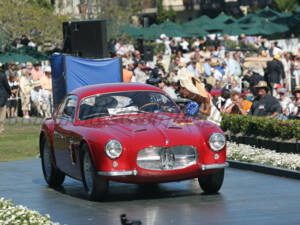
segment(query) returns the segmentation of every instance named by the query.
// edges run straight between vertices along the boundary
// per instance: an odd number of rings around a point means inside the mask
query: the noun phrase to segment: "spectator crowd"
[[[33,64],[30,62],[20,64],[11,61],[3,71],[8,81],[11,93],[7,100],[6,105],[6,114],[7,118],[21,116],[25,118],[29,118],[30,116],[47,117],[51,116],[52,104],[52,86],[51,71],[51,67],[47,66],[42,67],[40,63]]]
[[[248,37],[243,34],[237,37],[227,36],[209,35],[202,39],[196,38],[187,40],[183,38],[170,38],[162,34],[155,44],[163,47],[163,51],[155,55],[153,60],[144,61],[146,55],[132,44],[127,44],[122,41],[111,42],[109,46],[111,57],[121,57],[123,66],[123,82],[136,82],[154,85],[166,91],[170,97],[179,102],[188,99],[192,104],[188,107],[193,114],[219,124],[221,120],[221,113],[240,114],[245,115],[266,116],[281,119],[300,119],[300,55],[286,51],[275,41],[271,42],[260,37]],[[7,92],[8,99],[5,103],[5,117],[11,117],[22,116],[27,119],[31,116],[49,117],[52,112],[52,90],[51,67],[37,63],[33,64],[29,62],[20,64],[12,62],[2,68],[9,85],[11,93]],[[233,42],[238,43],[239,47],[232,49],[229,45]],[[3,102],[0,107],[3,119]],[[299,44],[295,47],[300,49]]]
[[[189,40],[182,38],[169,38],[163,33],[156,43],[164,46],[164,52],[156,55],[153,61],[144,61],[140,51],[131,45],[125,44],[121,41],[110,47],[111,56],[122,57],[123,65],[123,82],[129,82],[148,83],[164,89],[172,98],[179,101],[183,97],[197,103],[199,108],[197,116],[208,118],[219,117],[213,114],[225,113],[272,117],[280,119],[295,119],[300,118],[300,54],[293,54],[284,50],[276,41],[271,42],[260,37],[248,37],[242,34],[234,40],[239,44],[240,48],[231,49],[227,46],[232,37],[226,36],[220,38],[216,35],[210,35],[202,40],[197,38]]]

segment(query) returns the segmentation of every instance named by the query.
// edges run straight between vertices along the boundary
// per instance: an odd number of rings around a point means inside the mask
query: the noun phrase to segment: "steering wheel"
[[[143,105],[139,108],[139,110],[143,110],[142,109],[151,105],[155,105],[159,107],[161,110],[163,108],[162,105],[159,104],[154,102],[149,102],[151,103],[147,103]]]

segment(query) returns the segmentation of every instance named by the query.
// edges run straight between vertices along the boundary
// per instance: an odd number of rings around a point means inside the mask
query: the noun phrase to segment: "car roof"
[[[78,88],[70,92],[69,94],[74,94],[81,98],[92,95],[96,94],[100,94],[114,92],[135,91],[153,91],[164,92],[160,89],[154,86],[145,84],[137,83],[106,83],[104,84],[100,84],[90,85]]]

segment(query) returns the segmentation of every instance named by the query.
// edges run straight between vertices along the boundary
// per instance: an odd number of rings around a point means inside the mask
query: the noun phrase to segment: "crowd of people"
[[[220,117],[218,112],[247,115],[265,116],[283,119],[295,119],[300,118],[300,70],[299,66],[300,55],[285,51],[275,42],[270,42],[260,37],[247,37],[241,34],[236,41],[240,43],[241,49],[228,49],[225,42],[229,37],[225,36],[221,39],[216,36],[201,40],[196,38],[188,41],[183,38],[168,38],[164,33],[156,43],[165,45],[164,54],[158,53],[153,61],[145,62],[139,50],[133,50],[133,45],[127,45],[118,41],[112,49],[111,54],[122,58],[123,64],[123,82],[129,82],[148,83],[162,88],[174,99],[187,98],[197,103],[199,107],[198,115],[206,118]],[[255,46],[255,51],[246,47],[250,45]]]
[[[4,71],[6,77],[11,91],[11,93],[8,97],[6,104],[6,115],[8,118],[20,116],[27,118],[31,116],[47,117],[51,116],[52,90],[51,67],[47,66],[42,67],[40,63],[35,63],[33,64],[30,62],[20,64],[14,62],[10,62],[7,67]]]
[[[140,50],[132,45],[119,41],[109,46],[111,57],[122,57],[123,69],[123,82],[136,82],[154,85],[166,91],[170,97],[180,102],[182,98],[187,98],[193,103],[188,107],[192,113],[197,109],[194,114],[219,124],[221,120],[221,113],[226,113],[272,117],[280,119],[295,119],[300,118],[300,56],[298,49],[292,53],[283,50],[277,42],[271,42],[260,37],[248,37],[242,34],[238,37],[210,35],[202,39],[196,38],[188,40],[181,38],[169,38],[163,33],[156,43],[164,46],[164,51],[156,55],[153,60],[144,61],[144,56]],[[49,117],[52,112],[52,91],[51,68],[37,63],[33,64],[29,62],[25,64],[10,62],[4,72],[4,76],[8,81],[9,91],[5,91],[4,77],[1,78],[1,88],[0,103],[0,118],[22,116],[27,119],[31,116]],[[240,49],[230,49],[228,45],[228,41],[239,43]],[[248,48],[250,43],[252,49]],[[8,99],[4,100],[6,94]],[[4,128],[0,127],[0,132]]]

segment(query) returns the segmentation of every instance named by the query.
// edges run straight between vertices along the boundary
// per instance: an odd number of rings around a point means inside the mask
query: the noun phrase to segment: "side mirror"
[[[197,115],[199,111],[199,107],[198,103],[197,103],[193,101],[191,102],[190,102],[186,105],[185,110],[185,114],[189,116],[195,116]]]

